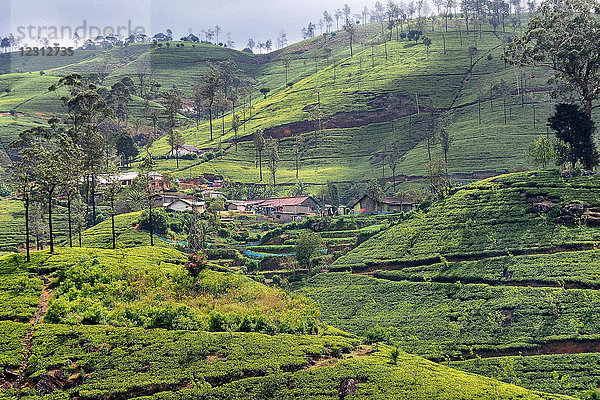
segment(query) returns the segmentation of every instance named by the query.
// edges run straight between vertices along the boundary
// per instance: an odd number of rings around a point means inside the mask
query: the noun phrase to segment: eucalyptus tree
[[[597,1],[591,0],[544,0],[528,24],[528,28],[523,34],[518,36],[507,46],[507,58],[512,64],[538,66],[550,68],[554,73],[550,81],[563,83],[580,95],[583,106],[587,116],[591,118],[593,103],[600,92],[600,48],[597,44],[600,40],[600,21],[597,15],[600,7]]]
[[[213,140],[213,113],[216,100],[222,85],[221,75],[217,69],[212,67],[204,73],[201,83],[196,87],[197,95],[203,97],[209,113],[210,139]]]
[[[29,156],[24,156],[17,162],[13,163],[11,171],[10,180],[11,185],[20,197],[23,203],[25,212],[25,238],[26,258],[27,262],[30,262],[30,226],[29,222],[30,218],[30,209],[32,198],[34,194],[32,184],[35,165],[35,160],[32,160]]]
[[[398,142],[393,142],[388,151],[386,160],[388,165],[392,171],[393,185],[393,190],[395,193],[396,187],[396,177],[395,179],[396,174],[395,172],[398,165],[401,160],[402,155],[401,148]]]
[[[96,213],[95,190],[98,176],[103,168],[104,149],[108,147],[108,142],[100,131],[100,126],[107,118],[112,117],[114,113],[105,100],[98,92],[98,86],[88,82],[79,74],[71,74],[61,78],[57,83],[49,87],[49,92],[64,93],[61,89],[66,89],[67,94],[60,97],[65,109],[66,117],[61,121],[53,119],[54,131],[62,131],[77,145],[82,149],[82,166],[86,179],[86,191],[88,195],[88,202],[92,207],[92,223],[96,222]],[[59,127],[59,122],[63,123]]]
[[[261,129],[257,129],[253,135],[253,143],[256,151],[258,155],[258,160],[260,177],[260,181],[262,181],[262,151],[264,150],[265,144],[265,139],[263,133]]]
[[[178,91],[174,89],[164,94],[163,97],[165,101],[165,107],[164,111],[165,119],[165,127],[167,135],[167,140],[171,148],[171,153],[175,155],[176,159],[176,167],[179,168],[179,148],[183,143],[183,137],[177,128],[179,125],[179,114],[183,107],[183,102]]]
[[[274,188],[276,185],[276,171],[277,171],[280,159],[279,152],[279,140],[272,138],[267,141],[267,146],[268,166],[271,173],[273,185]]]
[[[155,241],[153,240],[154,234],[153,230],[154,226],[153,223],[152,206],[153,196],[155,193],[151,172],[153,171],[154,165],[154,161],[151,154],[148,150],[147,153],[143,160],[139,166],[139,173],[140,171],[139,179],[141,180],[143,188],[146,194],[146,204],[148,208],[149,214],[149,221],[150,245],[153,246]]]
[[[25,131],[20,134],[19,139],[12,144],[21,149],[19,153],[20,157],[31,173],[29,177],[36,192],[47,205],[50,252],[54,254],[54,238],[53,215],[54,197],[60,186],[66,183],[70,184],[67,180],[71,176],[72,166],[77,163],[80,157],[80,149],[69,136],[63,133],[57,134],[48,127],[37,127]]]
[[[299,179],[299,173],[300,163],[302,159],[302,157],[306,148],[306,142],[304,138],[300,133],[296,138],[293,148],[295,165],[296,173],[296,179]]]

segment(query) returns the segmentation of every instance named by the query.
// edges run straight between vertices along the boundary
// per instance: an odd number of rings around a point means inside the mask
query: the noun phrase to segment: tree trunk
[[[153,241],[153,229],[152,210],[152,200],[153,199],[149,198],[149,216],[150,234],[150,245],[153,246],[154,246]]]
[[[94,225],[96,220],[96,211],[95,192],[95,176],[96,175],[92,174],[91,179],[91,186],[90,190],[91,194],[92,212],[92,225]]]
[[[111,197],[111,211],[112,239],[112,246],[113,250],[116,249],[116,236],[115,229],[114,210],[114,198]]]
[[[429,162],[433,161],[432,160],[431,155],[431,144],[429,139],[427,139],[427,149]]]
[[[68,221],[69,241],[69,245],[72,249],[73,246],[72,239],[72,232],[71,203],[71,196],[70,189],[67,194],[67,201],[68,217]]]
[[[48,217],[49,231],[50,253],[53,254],[54,252],[53,228],[52,213],[52,192],[49,192],[48,199]]]
[[[262,182],[262,161],[261,154],[262,156],[262,151],[257,152],[259,153],[259,166],[260,180],[258,180]]]
[[[445,166],[446,178],[446,182],[448,179],[448,168],[447,155],[447,151],[448,150],[444,149],[444,158]]]
[[[209,107],[209,118],[210,132],[211,142],[213,139],[213,133],[212,116],[212,107]]]
[[[29,217],[29,212],[30,202],[29,197],[27,194],[25,197],[24,195],[25,205],[25,219],[26,241],[26,258],[27,262],[30,262],[30,250],[29,246],[30,238]]]

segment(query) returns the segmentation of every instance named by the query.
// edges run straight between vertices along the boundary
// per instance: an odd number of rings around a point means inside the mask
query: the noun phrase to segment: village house
[[[254,213],[254,209],[256,205],[264,200],[241,201],[242,200],[233,200],[228,202],[227,206],[227,210],[233,212],[245,212]]]
[[[179,212],[192,210],[202,213],[206,210],[206,203],[193,197],[195,196],[173,193],[157,193],[152,198],[152,205],[156,208],[163,208]]]
[[[112,175],[101,175],[97,177],[97,182],[100,187],[104,187],[109,184],[109,182],[115,180],[119,182],[122,187],[124,187],[132,185],[134,180],[139,176],[139,171],[130,171],[128,172],[122,172],[118,174]],[[148,175],[152,183],[152,190],[165,190],[169,188],[166,183],[163,179],[163,175],[155,171],[151,171]]]
[[[390,213],[414,210],[418,205],[410,201],[404,199],[400,199],[392,196],[387,196],[380,200],[373,199],[367,195],[365,195],[360,199],[351,207],[354,214]]]
[[[262,213],[272,218],[278,222],[283,222],[300,221],[309,216],[314,216],[319,212],[320,206],[316,200],[310,196],[297,196],[295,197],[287,197],[267,199],[262,201],[254,206],[257,212]]]
[[[169,203],[163,205],[166,209],[178,212],[188,211],[192,210],[201,214],[206,211],[206,203],[203,201],[196,201],[185,199],[178,198]]]
[[[163,207],[167,204],[171,203],[178,199],[183,199],[187,200],[194,201],[194,197],[190,195],[186,195],[178,193],[158,193],[152,196],[152,203],[153,207]]]
[[[223,193],[219,191],[211,189],[202,190],[201,195],[205,198],[212,199],[221,198],[226,199],[226,195]]]
[[[197,156],[203,155],[205,151],[199,149],[192,145],[181,145],[175,150],[173,150],[169,152],[169,156],[174,156],[178,155],[180,157],[185,155],[194,154],[199,155]]]

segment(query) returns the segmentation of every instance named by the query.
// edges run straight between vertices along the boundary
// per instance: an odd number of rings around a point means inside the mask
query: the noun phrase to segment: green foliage
[[[363,335],[378,324],[388,330],[387,334],[407,351],[436,359],[468,357],[480,353],[486,354],[504,351],[535,351],[546,343],[566,341],[597,340],[600,326],[594,316],[600,309],[600,299],[595,290],[568,290],[561,288],[527,287],[455,283],[423,282],[395,282],[385,281],[366,276],[346,273],[330,273],[316,275],[300,288],[299,292],[315,301],[322,313],[325,322],[352,333]]]
[[[595,128],[593,122],[586,112],[577,105],[571,104],[561,103],[556,105],[555,113],[550,117],[548,122],[551,129],[555,131],[558,139],[569,145],[568,159],[573,169],[579,161],[585,169],[590,170],[594,168],[598,163],[599,156],[593,138]]]
[[[150,241],[148,232],[139,229],[139,222],[143,215],[142,211],[122,214],[115,216],[115,231],[117,238],[116,240],[119,246],[129,247],[142,246],[150,246]],[[82,232],[82,244],[84,247],[105,248],[112,248],[112,223],[110,219],[102,222]],[[161,241],[155,241],[155,246],[167,247],[168,245]],[[78,237],[73,237],[74,243],[78,243]],[[155,211],[153,209],[153,217]]]
[[[296,257],[298,262],[306,268],[310,268],[312,259],[316,256],[323,246],[323,243],[321,237],[318,233],[312,232],[304,232],[299,235],[298,242],[296,246]]]
[[[16,255],[11,255],[0,258],[0,320],[15,320],[26,321],[33,316],[38,304],[43,285],[42,281],[36,277],[31,277],[28,273],[24,260],[20,257]]]
[[[508,383],[514,383],[527,388],[533,388],[547,392],[567,394],[584,399],[595,399],[597,395],[595,388],[600,375],[600,358],[597,353],[583,353],[579,354],[564,354],[498,357],[447,362],[446,365],[468,372],[493,377]]]
[[[365,334],[366,343],[369,344],[374,344],[380,342],[384,342],[387,338],[387,336],[385,330],[378,324],[372,328],[368,330]]]
[[[185,387],[189,383],[191,387],[202,387],[204,382],[217,386],[255,376],[262,376],[300,369],[308,365],[307,359],[321,357],[332,347],[340,347],[343,352],[349,352],[356,344],[356,340],[333,336],[278,335],[274,336],[246,333],[217,333],[153,330],[131,328],[42,325],[34,333],[32,353],[27,373],[34,378],[59,365],[69,376],[74,368],[67,360],[75,360],[82,373],[89,374],[77,387],[80,397],[87,399],[110,395],[123,395],[127,393],[152,394],[152,387],[161,387],[174,392]]]
[[[545,136],[541,136],[535,141],[531,142],[527,149],[526,154],[527,158],[534,164],[540,166],[545,169],[548,165],[550,161],[555,157],[553,146],[551,141]]]
[[[29,325],[10,321],[0,321],[0,365],[11,368],[16,368],[21,364],[23,357],[23,346],[21,341],[29,329]]]
[[[164,233],[168,231],[169,225],[169,216],[167,210],[161,207],[159,208],[154,208],[152,211],[152,218],[153,232]],[[140,227],[148,232],[150,231],[149,210],[145,210],[141,212],[141,217],[139,221]]]
[[[267,287],[241,275],[202,269],[194,280],[186,270],[187,256],[175,250],[151,247],[118,250],[68,249],[58,248],[56,256],[42,258],[45,253],[35,253],[29,269],[37,270],[41,268],[58,270],[58,280],[46,319],[50,323],[83,324],[110,324],[118,326],[136,326],[148,328],[187,329],[193,330],[214,328],[211,322],[216,314],[226,323],[219,325],[223,330],[236,330],[247,329],[245,318],[255,318],[263,322],[251,325],[257,330],[266,332],[318,333],[320,316],[318,310],[301,297],[287,294],[283,290]],[[14,265],[14,261],[9,261],[9,266]],[[40,286],[33,286],[39,292]]]

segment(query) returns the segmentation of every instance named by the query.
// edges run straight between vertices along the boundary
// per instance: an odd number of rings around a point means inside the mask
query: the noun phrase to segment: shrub
[[[164,233],[168,231],[169,225],[169,216],[164,208],[157,208],[152,210],[153,232]],[[141,217],[140,222],[140,227],[145,230],[150,232],[149,214],[148,210],[144,210]]]
[[[246,269],[247,273],[252,273],[258,270],[258,269],[260,265],[259,261],[251,259],[248,259],[244,265],[244,266]]]
[[[218,232],[218,236],[222,238],[228,238],[230,235],[230,231],[225,228],[220,228]]]
[[[217,311],[211,311],[208,316],[208,327],[209,331],[217,332],[221,332],[226,330],[226,316]]]
[[[397,345],[390,351],[390,355],[391,363],[396,366],[398,358],[400,354],[399,348]]]
[[[272,280],[274,285],[280,286],[281,282],[281,277],[278,275],[276,274],[272,276]]]
[[[365,333],[365,340],[367,344],[374,344],[380,342],[382,342],[386,340],[386,335],[385,331],[378,323],[377,325],[369,330]]]

